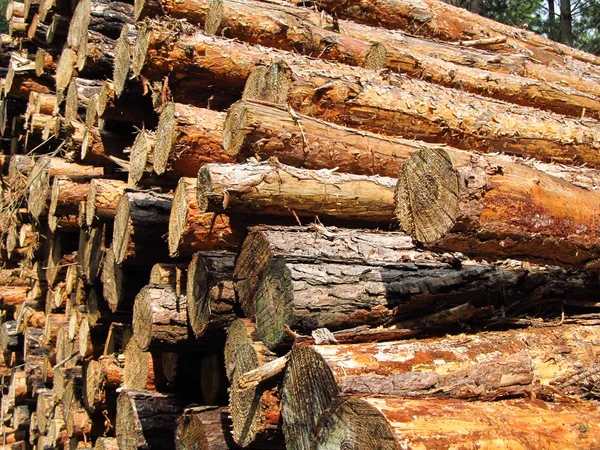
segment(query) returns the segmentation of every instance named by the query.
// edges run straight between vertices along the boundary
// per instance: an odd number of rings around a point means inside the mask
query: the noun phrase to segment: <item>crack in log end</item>
[[[446,151],[438,148],[420,150],[411,156],[405,164],[398,180],[396,200],[396,213],[402,228],[418,242],[428,243],[437,240],[447,232],[454,224],[458,210],[459,196],[459,178]]]

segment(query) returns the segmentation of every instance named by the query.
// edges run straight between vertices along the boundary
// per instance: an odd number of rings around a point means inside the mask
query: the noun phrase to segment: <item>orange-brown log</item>
[[[500,447],[517,449],[548,448],[593,447],[598,439],[600,420],[595,402],[547,402],[537,399],[519,399],[490,402],[466,402],[454,399],[416,399],[397,397],[340,397],[321,419],[313,448],[321,450],[351,442],[355,448],[371,448],[376,444],[380,449],[423,448],[453,448],[463,450],[473,448],[473,442],[480,449],[496,449]]]
[[[121,180],[101,179],[95,179],[90,181],[90,186],[86,202],[86,225],[89,227],[100,222],[112,221],[115,217],[118,201],[125,191],[127,184]]]
[[[235,249],[242,241],[245,231],[239,221],[231,220],[229,215],[212,212],[204,212],[198,205],[196,179],[192,178],[181,178],[176,189],[170,214],[168,238],[169,252],[171,256],[189,256],[200,250]]]
[[[202,108],[196,108],[186,104],[168,102],[163,107],[156,132],[152,159],[154,171],[159,175],[168,174],[178,177],[193,177],[197,175],[198,171],[204,164],[216,162],[225,163],[234,161],[224,150],[222,146],[224,113]]]
[[[443,148],[417,151],[406,163],[398,182],[396,211],[402,227],[415,239],[433,248],[456,251],[488,258],[505,258],[509,257],[600,269],[600,249],[596,237],[600,229],[600,194],[596,191],[583,189],[520,164],[509,164],[491,157],[446,152]]]
[[[386,177],[372,177],[327,171],[316,171],[286,166],[273,159],[263,163],[229,164],[209,164],[202,167],[198,174],[198,203],[200,211],[282,216],[315,217],[388,225],[392,223],[393,209],[393,186],[397,180]]]
[[[235,255],[230,252],[199,252],[193,256],[188,268],[186,300],[189,324],[196,338],[209,335],[224,335],[227,328],[238,316],[236,295],[234,289],[234,279],[233,275]]]
[[[578,164],[586,163],[594,167],[600,165],[597,148],[600,144],[600,130],[592,124],[588,126],[573,118],[567,118],[535,109],[486,99],[475,95],[413,79],[400,79],[392,75],[386,79],[374,77],[372,73],[363,69],[330,65],[327,70],[317,70],[314,61],[298,58],[293,63],[278,62],[267,68],[257,68],[245,87],[244,97],[289,105],[294,111],[349,127],[438,143],[443,143],[471,151],[492,152],[502,151],[509,154],[565,163]],[[315,91],[320,93],[318,97],[313,96]]]
[[[52,185],[50,197],[50,204],[48,212],[49,216],[55,216],[76,215],[79,210],[79,203],[87,198],[87,194],[89,189],[89,182],[80,183],[64,177],[55,177]]]
[[[452,336],[421,340],[350,345],[319,345],[295,348],[291,353],[282,386],[282,402],[283,430],[289,450],[306,448],[314,438],[319,418],[339,395],[391,395],[401,397],[453,397],[472,400],[491,400],[521,396],[527,397],[538,391],[537,397],[553,396],[557,388],[561,394],[582,395],[594,382],[595,375],[578,378],[580,362],[593,359],[593,343],[598,333],[593,326],[565,325],[557,328],[537,328]]]

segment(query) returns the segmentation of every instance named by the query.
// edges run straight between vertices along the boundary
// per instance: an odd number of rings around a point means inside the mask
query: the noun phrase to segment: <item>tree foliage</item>
[[[8,33],[8,23],[6,20],[6,9],[8,4],[8,0],[0,0],[0,33]]]

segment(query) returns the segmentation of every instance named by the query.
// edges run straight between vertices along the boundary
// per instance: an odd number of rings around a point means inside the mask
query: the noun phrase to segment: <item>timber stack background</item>
[[[12,0],[6,12],[11,34],[1,36],[1,238],[0,303],[1,449],[203,449],[596,448],[600,446],[600,278],[600,59],[522,30],[495,23],[436,0],[287,2],[275,0],[140,0],[123,2],[104,0]]]

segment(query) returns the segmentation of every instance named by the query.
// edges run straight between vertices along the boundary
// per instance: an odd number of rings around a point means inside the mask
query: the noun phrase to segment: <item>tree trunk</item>
[[[240,224],[231,221],[228,215],[211,212],[204,212],[198,205],[196,183],[196,178],[180,178],[173,200],[169,221],[169,231],[168,236],[169,252],[171,256],[188,256],[203,250],[235,249],[242,241],[245,230]]]
[[[280,436],[280,404],[278,384],[278,380],[272,380],[249,389],[243,390],[237,389],[238,380],[244,373],[257,368],[275,359],[276,355],[271,352],[261,343],[257,341],[251,344],[247,343],[239,346],[235,349],[234,358],[235,368],[232,373],[229,405],[233,424],[233,438],[236,444],[245,447],[252,445],[268,448],[285,448]]]
[[[243,165],[209,164],[200,169],[198,176],[198,203],[201,211],[284,216],[313,217],[317,216],[388,225],[392,222],[393,206],[393,189],[394,179],[385,177],[370,177],[325,171],[312,171],[285,166],[274,160],[263,163],[247,163]]]
[[[306,448],[314,438],[319,417],[339,395],[392,395],[398,397],[453,397],[472,400],[492,400],[517,396],[529,397],[534,392],[538,392],[537,396],[552,395],[557,387],[565,395],[584,395],[590,383],[594,383],[594,376],[580,379],[564,391],[559,384],[576,379],[581,367],[589,367],[585,361],[593,360],[592,346],[598,332],[592,327],[566,325],[558,328],[538,328],[482,333],[471,336],[465,340],[465,334],[433,339],[351,345],[320,345],[293,349],[283,383],[282,396],[283,429],[289,450]],[[313,399],[307,404],[305,398]],[[574,344],[578,340],[583,345]]]
[[[548,65],[555,63],[559,65],[564,64],[564,55],[596,65],[600,64],[598,57],[586,53],[554,42],[540,35],[493,21],[438,0],[423,0],[415,4],[408,1],[395,2],[383,0],[365,6],[354,0],[339,2],[327,0],[318,4],[319,8],[330,12],[335,15],[362,23],[392,29],[401,29],[409,33],[451,42],[462,41],[470,41],[489,38],[503,38],[504,44],[497,49],[503,53],[530,54],[536,59]]]
[[[86,223],[89,228],[99,222],[105,222],[114,220],[119,199],[124,193],[127,186],[125,182],[118,180],[112,180],[99,178],[91,181],[86,203]]]
[[[294,227],[278,227],[258,226],[249,229],[249,233],[241,248],[234,271],[233,278],[239,303],[246,317],[255,318],[256,291],[266,274],[267,268],[271,260],[288,256],[300,258],[305,257],[309,260],[314,257],[329,261],[352,261],[359,263],[372,259],[393,263],[401,260],[416,250],[412,241],[407,235],[398,232],[388,233],[373,231],[330,228]]]
[[[140,291],[135,300],[133,314],[133,330],[139,348],[144,351],[150,348],[171,347],[189,343],[190,339],[187,324],[187,313],[186,300],[184,296],[178,297],[172,287],[156,285],[148,285]]]
[[[160,117],[156,134],[153,156],[154,171],[160,175],[165,173],[178,177],[195,177],[202,166],[208,163],[222,163],[233,162],[232,158],[224,151],[222,143],[223,137],[222,131],[225,114],[207,109],[197,108],[187,105],[169,102],[164,105]]]
[[[466,449],[472,448],[475,441],[480,449],[495,449],[499,446],[518,449],[537,448],[560,448],[576,446],[587,447],[597,440],[599,419],[596,406],[583,403],[555,403],[532,399],[505,400],[494,402],[466,402],[454,399],[410,399],[394,397],[342,397],[335,402],[327,413],[322,417],[314,444],[315,449],[330,449],[337,446],[352,445],[358,449],[369,449],[376,443],[379,449],[422,448],[434,448],[438,446]]]
[[[162,237],[168,233],[168,226],[173,196],[169,194],[159,194],[152,192],[137,191],[139,192],[125,192],[119,201],[116,209],[112,247],[114,251],[116,264],[123,264],[124,262],[151,265],[163,258],[168,254],[167,244]]]
[[[599,229],[600,195],[539,172],[535,173],[525,165],[506,163],[493,157],[471,157],[470,161],[460,160],[462,155],[438,149],[418,151],[406,163],[398,183],[397,198],[397,213],[403,228],[418,241],[426,243],[432,248],[456,251],[488,258],[502,258],[513,257],[567,265],[600,267],[600,249],[595,238]],[[443,217],[437,213],[444,210]]]
[[[542,299],[555,299],[559,296],[581,297],[586,289],[597,290],[599,286],[592,273],[580,272],[575,283],[570,282],[570,273],[552,266],[538,268],[516,267],[510,262],[498,265],[468,261],[462,262],[451,256],[409,251],[395,263],[383,262],[371,257],[362,263],[335,261],[331,262],[318,257],[311,263],[307,257],[285,256],[271,259],[256,293],[257,330],[261,339],[271,350],[288,344],[295,338],[294,332],[307,333],[319,328],[338,330],[363,325],[373,326],[390,324],[470,302],[477,307],[506,305],[507,299],[513,307],[523,305],[531,307]],[[583,289],[577,286],[579,282],[587,286]]]
[[[571,1],[569,0],[560,0],[560,42],[570,47],[574,46],[573,45],[572,18]],[[594,61],[595,65],[599,62]]]
[[[186,297],[188,317],[191,328],[197,339],[209,335],[223,335],[230,324],[237,319],[237,304],[233,281],[233,277],[235,254],[228,252],[199,252],[193,256],[188,269],[187,293]]]
[[[206,450],[219,450],[238,447],[233,443],[230,430],[231,422],[227,408],[215,406],[199,406],[186,408],[183,413],[177,420],[177,424],[175,432],[175,450],[193,450],[197,449]]]
[[[147,391],[123,390],[119,396],[117,403],[116,434],[119,450],[136,450],[140,448],[158,448],[166,450],[174,449],[173,434],[175,430],[175,421],[182,411],[181,402],[178,397]]]
[[[355,68],[332,67],[326,72],[317,72],[313,61],[297,59],[293,64],[277,63],[267,68],[258,68],[248,81],[243,98],[268,101],[288,105],[297,112],[349,127],[432,142],[442,143],[471,151],[494,152],[501,150],[507,154],[573,164],[586,163],[596,168],[600,163],[594,149],[600,140],[600,132],[592,126],[587,126],[574,119],[569,119],[532,109],[484,99],[474,95],[438,86],[421,81],[395,78],[374,80],[372,76]]]

